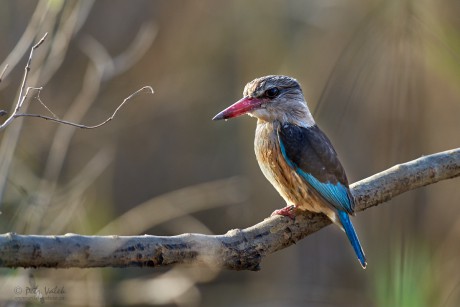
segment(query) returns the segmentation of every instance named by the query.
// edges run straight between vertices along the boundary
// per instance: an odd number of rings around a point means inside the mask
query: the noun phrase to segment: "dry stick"
[[[231,230],[224,235],[185,234],[171,237],[145,235],[141,236],[84,236],[73,234],[61,236],[27,236],[10,233],[0,236],[0,267],[42,267],[65,268],[73,267],[86,268],[93,267],[164,266],[175,264],[196,264],[238,270],[259,270],[262,259],[266,256],[290,245],[330,224],[330,220],[322,214],[306,213],[296,217],[295,220],[281,216],[271,217],[251,227],[241,230]],[[360,211],[387,201],[404,192],[443,180],[460,176],[460,148],[423,157],[394,167],[353,184],[351,188],[357,202],[357,210]]]
[[[27,82],[28,74],[30,72],[32,59],[34,50],[38,48],[42,45],[48,34],[49,33],[45,33],[43,37],[32,47],[27,63],[25,67],[25,72],[23,78],[23,80],[21,84],[20,91],[18,99],[18,104],[16,110],[15,108],[15,112],[19,111],[19,109],[22,105],[26,96],[27,95],[23,95],[24,90]]]
[[[14,120],[15,116],[19,111],[26,97],[29,90],[29,87],[26,91],[25,95],[24,92],[26,86],[27,80],[29,73],[33,56],[34,51],[42,45],[48,34],[49,33],[45,33],[44,35],[31,49],[27,63],[25,67],[25,70],[23,78],[21,85],[19,94],[15,109],[14,110],[12,114],[0,125],[0,129],[4,128],[8,125]],[[4,72],[6,69],[5,67]]]
[[[135,96],[144,91],[146,91],[151,94],[155,93],[154,92],[151,86],[144,86],[133,93],[124,99],[122,103],[117,107],[111,116],[102,122],[98,124],[90,126],[74,123],[69,121],[63,120],[56,118],[37,114],[21,113],[13,115],[14,118],[21,117],[34,117],[52,121],[67,125],[73,126],[78,128],[87,129],[93,129],[98,128],[104,125],[110,121],[113,120],[118,111],[122,108],[122,106]]]
[[[38,114],[18,113],[24,102],[28,96],[30,90],[37,90],[40,92],[42,88],[26,87],[26,85],[30,69],[34,51],[43,44],[48,34],[46,33],[31,49],[29,57],[26,65],[24,74],[17,103],[13,113],[0,125],[0,130],[9,125],[15,118],[22,117],[33,117],[47,120],[84,129],[93,129],[101,127],[113,119],[117,113],[123,106],[126,103],[141,92],[146,91],[153,95],[154,92],[151,86],[145,86],[139,89],[124,99],[122,103],[117,107],[111,116],[104,121],[96,125],[91,126],[75,123],[57,118]],[[39,101],[51,114],[55,114],[40,100]],[[0,76],[0,81],[7,68],[6,66]],[[5,115],[6,111],[0,110],[0,116]]]

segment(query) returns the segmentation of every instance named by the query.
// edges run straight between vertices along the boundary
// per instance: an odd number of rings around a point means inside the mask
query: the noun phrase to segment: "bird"
[[[367,265],[366,258],[356,232],[350,219],[350,215],[354,215],[355,201],[350,189],[345,171],[331,142],[322,130],[318,127],[308,107],[299,82],[292,77],[280,75],[270,75],[257,78],[247,83],[244,89],[242,98],[216,115],[212,120],[218,120],[234,118],[246,114],[257,119],[257,124],[254,143],[255,154],[261,171],[286,202],[286,207],[275,211],[272,215],[282,215],[294,218],[299,210],[322,213],[345,232],[361,265],[365,269]]]

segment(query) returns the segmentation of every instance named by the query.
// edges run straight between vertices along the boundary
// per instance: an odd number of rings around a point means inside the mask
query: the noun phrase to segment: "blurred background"
[[[110,123],[95,130],[82,130],[34,118],[17,119],[0,134],[0,231],[27,234],[138,234],[173,235],[189,232],[220,234],[234,228],[245,228],[260,221],[285,204],[258,169],[253,150],[255,120],[245,117],[226,122],[211,122],[212,116],[241,97],[245,83],[266,74],[284,74],[298,78],[319,125],[331,137],[352,183],[396,164],[460,146],[460,2],[456,0],[377,0],[245,1],[241,0],[153,1],[59,1],[0,1],[0,70],[9,65],[0,84],[0,109],[12,110],[31,45],[48,31],[48,39],[35,53],[27,86],[44,87],[40,93],[34,92],[25,107],[28,112],[52,116],[40,101],[60,118],[89,125],[104,121],[128,95],[145,85],[152,85],[155,95],[141,94],[132,99]],[[361,269],[344,234],[336,227],[329,227],[265,259],[259,272],[217,271],[199,267],[49,270],[0,269],[0,300],[7,305],[17,305],[15,287],[65,287],[62,305],[253,306],[458,306],[460,302],[460,183],[458,179],[438,183],[403,195],[357,215],[353,220],[368,258],[368,270]],[[26,302],[32,305],[40,301],[31,299]]]

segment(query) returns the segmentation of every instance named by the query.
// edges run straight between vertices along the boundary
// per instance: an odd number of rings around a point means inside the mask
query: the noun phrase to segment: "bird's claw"
[[[296,214],[295,213],[295,206],[291,205],[274,211],[271,215],[271,216],[280,215],[288,217],[292,219],[295,219]]]

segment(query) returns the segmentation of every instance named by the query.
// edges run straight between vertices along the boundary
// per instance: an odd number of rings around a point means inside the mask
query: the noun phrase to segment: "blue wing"
[[[354,203],[353,198],[349,190],[347,178],[344,170],[330,141],[326,136],[316,125],[308,128],[298,126],[290,124],[283,124],[278,131],[278,135],[281,151],[284,158],[291,167],[313,188],[329,203],[338,210],[342,210],[352,214],[354,209]]]

